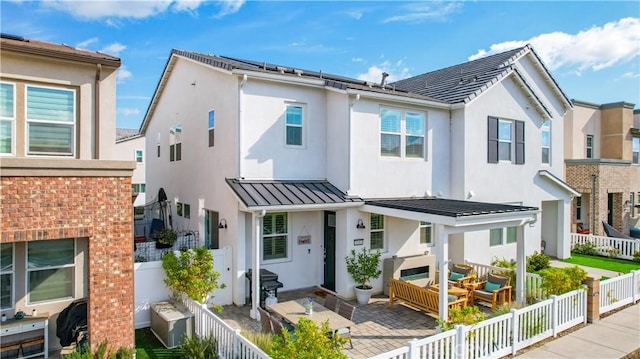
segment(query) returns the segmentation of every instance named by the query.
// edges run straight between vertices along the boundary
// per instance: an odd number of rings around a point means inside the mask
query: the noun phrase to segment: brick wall
[[[106,339],[112,347],[134,347],[134,287],[132,231],[131,177],[2,177],[0,183],[0,230],[2,243],[81,237],[87,237],[89,245],[87,269],[88,275],[87,281],[89,302],[88,318],[91,347]]]
[[[614,193],[613,214],[614,221],[613,226],[618,230],[628,233],[628,220],[624,220],[625,212],[624,201],[629,198],[630,190],[630,165],[616,165],[592,163],[586,164],[574,164],[566,166],[566,182],[578,190],[581,194],[589,194],[590,200],[595,202],[595,207],[594,209],[591,201],[588,209],[583,206],[582,213],[589,213],[589,225],[591,233],[597,235],[605,235],[601,222],[607,221],[608,207],[608,193]],[[592,175],[596,175],[595,186],[595,193],[592,193]],[[572,221],[575,221],[575,201],[572,207]],[[592,228],[594,218],[595,220],[595,228]]]

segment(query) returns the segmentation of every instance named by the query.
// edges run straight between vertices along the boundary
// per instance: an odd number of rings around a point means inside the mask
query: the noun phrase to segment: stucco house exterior
[[[145,138],[139,134],[138,129],[116,128],[116,140],[114,148],[116,159],[131,161],[135,161],[136,166],[133,172],[132,181],[132,192],[133,200],[132,204],[134,213],[134,236],[139,237],[145,236],[145,226],[147,222],[144,217],[144,207],[146,203],[145,166]]]
[[[345,256],[363,247],[382,250],[384,259],[430,254],[437,258],[427,271],[441,282],[447,280],[445,266],[466,260],[489,264],[494,257],[518,260],[518,275],[524,277],[524,257],[543,248],[548,254],[562,258],[569,256],[570,202],[577,192],[563,182],[563,116],[572,105],[529,45],[524,47],[389,84],[384,76],[378,84],[344,77],[266,63],[178,50],[172,50],[139,132],[147,138],[147,193],[156,193],[162,188],[172,202],[190,205],[190,219],[173,215],[174,225],[200,232],[204,243],[214,249],[225,244],[233,247],[233,303],[243,306],[249,293],[245,272],[250,268],[264,268],[276,274],[286,290],[320,285],[346,297],[354,297],[353,281],[346,272]],[[252,271],[252,316],[256,315],[259,288],[258,271]],[[516,290],[518,300],[524,300],[524,280],[519,281]],[[382,276],[371,283],[381,293],[385,284]],[[446,302],[446,291],[441,291],[441,302]],[[446,318],[446,305],[439,315]]]
[[[637,226],[638,212],[636,205],[640,204],[640,117],[634,109],[634,104],[623,102],[595,104],[573,99],[573,110],[566,113],[564,121],[565,132],[564,151],[567,182],[582,194],[574,199],[572,207],[572,222],[574,231],[588,231],[592,234],[605,236],[603,229],[602,222],[608,223],[619,231],[628,234],[631,227]]]
[[[0,241],[2,262],[1,275],[1,313],[11,319],[18,310],[30,315],[34,310],[49,321],[48,341],[51,351],[61,347],[56,334],[56,321],[60,312],[76,299],[88,298],[88,329],[92,347],[107,339],[111,346],[134,347],[133,298],[133,250],[132,239],[131,176],[136,162],[115,160],[112,153],[115,142],[115,102],[116,72],[122,63],[119,58],[60,45],[3,34],[0,43],[1,62],[0,87],[1,132],[0,139]],[[3,341],[12,340],[3,333]]]

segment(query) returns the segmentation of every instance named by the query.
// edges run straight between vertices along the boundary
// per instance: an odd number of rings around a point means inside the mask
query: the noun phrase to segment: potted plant
[[[173,230],[169,228],[164,228],[159,232],[158,237],[156,244],[156,248],[160,249],[164,248],[168,248],[172,247],[175,243],[177,239],[177,233]]]
[[[369,283],[370,279],[375,279],[379,277],[382,272],[380,268],[381,254],[380,250],[374,251],[363,248],[362,252],[358,253],[352,248],[350,256],[345,257],[348,272],[357,284],[355,287],[356,295],[358,304],[368,304],[373,288]]]

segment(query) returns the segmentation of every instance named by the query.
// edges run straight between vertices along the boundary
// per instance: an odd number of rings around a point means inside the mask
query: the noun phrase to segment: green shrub
[[[180,252],[179,256],[173,252],[169,252],[162,257],[162,265],[166,273],[165,284],[177,295],[184,292],[188,297],[201,303],[206,303],[210,293],[216,289],[225,287],[225,284],[218,286],[219,273],[213,269],[213,255],[204,247],[199,247],[189,251]],[[221,306],[213,306],[217,311],[221,310]]]
[[[247,331],[248,332],[242,332],[244,336],[255,345],[262,350],[267,353],[269,352],[271,347],[273,344],[273,335],[267,333]]]
[[[494,258],[491,265],[503,268],[505,270],[494,273],[495,274],[501,276],[510,278],[510,286],[515,289],[516,285],[516,272],[517,262],[514,260],[508,260],[505,258],[500,259]],[[512,291],[512,296],[515,295],[515,291]]]
[[[293,358],[300,359],[345,359],[348,357],[340,350],[347,340],[337,335],[326,335],[332,332],[326,320],[320,327],[310,320],[302,317],[297,324],[293,335],[286,330],[282,332],[282,336],[278,335],[273,337],[273,343],[269,355],[274,359],[289,359]]]
[[[560,268],[552,267],[540,271],[539,273],[542,278],[541,288],[549,295],[557,295],[581,288],[583,281],[587,276],[587,272],[578,266],[572,266],[574,267]]]
[[[109,347],[106,340],[98,344],[97,350],[93,354],[85,347],[78,348],[77,351],[72,352],[64,356],[65,359],[131,359],[134,357],[135,349],[131,348],[121,347],[114,352]]]
[[[218,348],[216,339],[211,335],[204,338],[200,338],[195,335],[190,337],[185,337],[183,343],[180,347],[182,354],[184,358],[195,359],[213,359],[218,357]]]
[[[526,271],[530,273],[534,273],[539,271],[543,269],[549,268],[550,264],[550,258],[546,255],[535,251],[532,255],[527,257],[527,267]]]
[[[638,262],[640,262],[640,250],[636,252],[633,255],[633,261]]]
[[[613,247],[608,247],[606,250],[608,257],[613,258],[617,258],[617,257],[620,253],[620,252],[617,248]]]
[[[580,243],[575,244],[572,249],[571,252],[577,254],[589,255],[594,256],[598,255],[598,253],[594,245],[590,242],[580,244]]]
[[[470,325],[475,324],[482,321],[486,319],[485,313],[480,310],[477,306],[467,306],[461,309],[452,309],[448,310],[449,320],[445,321],[440,318],[436,318],[437,325],[439,325],[443,332],[453,329],[457,324],[466,325]]]

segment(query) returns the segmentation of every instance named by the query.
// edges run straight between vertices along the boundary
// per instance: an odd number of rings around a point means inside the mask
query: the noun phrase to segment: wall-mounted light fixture
[[[366,228],[362,220],[363,219],[358,219],[357,223],[356,228],[360,229],[364,229]]]
[[[227,227],[227,223],[226,219],[222,219],[219,224],[218,227],[220,229],[226,229]]]

